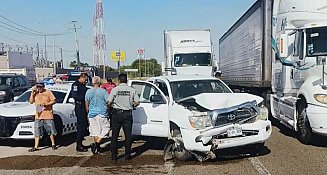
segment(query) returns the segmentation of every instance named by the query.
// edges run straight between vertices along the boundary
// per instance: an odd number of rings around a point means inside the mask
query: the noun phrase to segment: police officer
[[[87,151],[87,147],[82,144],[83,139],[84,141],[84,136],[86,135],[88,122],[86,110],[85,105],[85,95],[87,90],[88,90],[86,86],[87,81],[87,77],[88,77],[86,73],[81,73],[78,80],[72,84],[72,97],[74,98],[75,102],[75,112],[77,119],[77,125],[76,144],[76,151],[81,152],[85,152]]]
[[[130,153],[132,142],[132,122],[133,124],[132,110],[139,105],[139,98],[135,89],[127,85],[127,74],[120,74],[118,77],[119,81],[119,85],[117,87],[113,88],[109,96],[109,101],[112,108],[112,139],[111,143],[112,147],[112,160],[117,160],[118,151],[117,153],[118,146],[117,144],[119,133],[122,126],[124,132],[125,138],[125,160],[131,159],[131,153]]]

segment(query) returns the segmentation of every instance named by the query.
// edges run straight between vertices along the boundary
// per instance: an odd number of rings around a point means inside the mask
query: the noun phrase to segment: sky
[[[155,58],[162,62],[163,60],[163,30],[170,30],[197,29],[211,29],[211,36],[214,43],[215,55],[218,56],[218,43],[219,39],[242,15],[256,0],[103,0],[104,17],[105,25],[105,32],[107,43],[108,53],[119,49],[126,52],[127,61],[122,64],[129,64],[137,58],[136,50],[139,48],[145,48],[145,58]],[[1,9],[0,14],[16,23],[28,28],[45,33],[62,33],[72,28],[71,21],[76,20],[80,28],[78,31],[78,37],[80,45],[81,61],[86,62],[92,65],[92,37],[93,33],[92,22],[95,10],[95,6],[96,0],[1,0]],[[16,32],[12,30],[8,30],[3,27],[11,23],[0,17],[0,43],[9,44],[15,48],[19,45],[25,48],[26,46],[36,48],[36,43],[40,43],[40,48],[44,50],[44,37],[36,36],[30,36]],[[64,65],[67,66],[67,63],[76,59],[74,55],[75,48],[75,41],[73,33],[60,36],[47,38],[47,54],[49,60],[53,60],[54,56],[59,59],[59,49],[55,47],[55,52],[53,52],[53,43],[59,47],[63,48]],[[116,63],[106,60],[107,65],[115,67]]]

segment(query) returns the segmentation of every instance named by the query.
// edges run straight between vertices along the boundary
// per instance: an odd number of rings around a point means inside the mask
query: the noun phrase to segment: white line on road
[[[259,160],[259,159],[255,157],[252,157],[248,158],[256,170],[257,172],[258,170],[259,175],[271,175],[270,173],[265,167]]]
[[[73,174],[76,170],[80,168],[80,166],[90,159],[92,156],[87,156],[85,157],[78,162],[73,166],[65,173],[62,175],[69,175]]]
[[[174,163],[171,161],[166,161],[164,164],[166,171],[168,175],[173,175],[174,173]]]

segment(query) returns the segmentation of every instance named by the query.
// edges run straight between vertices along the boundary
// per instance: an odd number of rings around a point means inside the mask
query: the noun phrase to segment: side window
[[[29,85],[30,83],[27,77],[23,77],[23,79],[26,85]]]
[[[161,81],[157,81],[156,84],[160,90],[164,93],[164,95],[168,97],[169,95],[167,86],[165,82]]]
[[[20,86],[26,86],[26,84],[22,77],[20,76],[18,77],[17,78],[19,82]]]
[[[156,95],[160,95],[160,92],[153,86],[149,84],[143,83],[133,83],[132,86],[136,90],[138,95],[139,95],[140,99],[140,102],[143,103],[148,103],[152,102],[150,100],[151,96]]]
[[[13,86],[15,87],[19,87],[19,82],[17,78],[17,77],[14,78],[14,82]]]

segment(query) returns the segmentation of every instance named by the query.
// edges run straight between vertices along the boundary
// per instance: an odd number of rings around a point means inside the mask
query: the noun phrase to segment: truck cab
[[[327,1],[323,0],[317,0],[313,1],[305,0],[294,0],[286,1],[280,0],[274,2],[273,27],[273,39],[276,43],[273,42],[272,75],[272,89],[274,93],[271,97],[271,108],[272,116],[282,122],[282,123],[298,132],[298,139],[303,143],[308,144],[312,142],[315,134],[327,136],[327,121],[326,117],[327,113],[326,73],[325,69],[327,52]]]
[[[164,66],[163,71],[166,68],[173,68],[180,74],[188,75],[192,74],[207,75],[214,75],[214,73],[217,69],[216,60],[215,62],[214,57],[212,43],[209,29],[202,30],[174,30],[164,31],[164,50],[165,58],[163,66]],[[165,71],[163,72],[167,74],[169,72]]]

